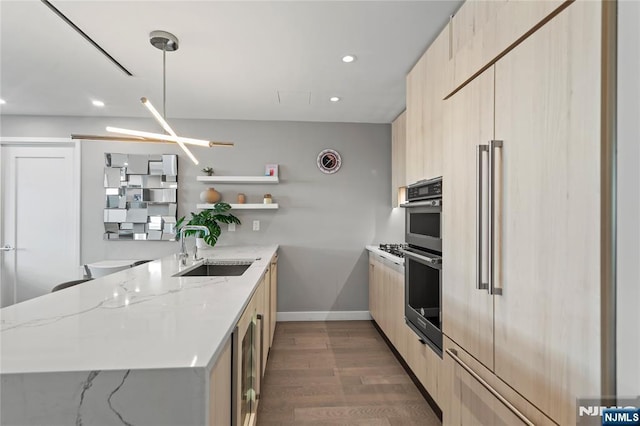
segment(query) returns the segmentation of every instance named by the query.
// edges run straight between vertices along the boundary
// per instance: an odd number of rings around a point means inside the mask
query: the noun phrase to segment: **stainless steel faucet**
[[[180,230],[181,248],[181,252],[179,253],[179,257],[183,266],[186,265],[186,261],[188,254],[186,250],[185,241],[185,237],[184,232],[189,230],[193,230],[202,231],[204,234],[206,236],[210,234],[209,230],[207,227],[200,225],[184,225]],[[194,255],[193,260],[195,261],[199,260],[197,252],[197,244],[194,250]]]

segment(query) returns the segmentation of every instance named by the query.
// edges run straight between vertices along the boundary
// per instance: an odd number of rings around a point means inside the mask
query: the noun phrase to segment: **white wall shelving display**
[[[267,204],[257,203],[248,203],[246,204],[230,204],[231,208],[238,210],[244,209],[249,210],[261,210],[259,209],[268,210],[275,210],[279,208],[279,205],[276,203]],[[199,209],[213,209],[216,204],[198,204],[195,206]]]
[[[197,176],[197,181],[201,182],[216,183],[234,183],[257,184],[275,184],[279,183],[279,176]]]

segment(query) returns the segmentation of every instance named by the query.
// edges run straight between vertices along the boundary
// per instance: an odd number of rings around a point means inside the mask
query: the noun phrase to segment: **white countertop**
[[[99,268],[110,268],[128,266],[142,259],[129,259],[127,260],[105,260],[89,263],[87,265],[92,267]]]
[[[399,265],[404,266],[404,258],[399,257],[391,254],[382,250],[380,250],[378,246],[366,245],[368,246],[365,246],[367,250],[387,259]]]
[[[173,255],[66,289],[0,309],[0,373],[5,374],[47,372],[205,367],[217,357],[222,345],[230,335],[278,246],[223,246],[198,252],[207,258],[222,259],[260,259],[254,262],[241,277],[172,277],[176,273],[192,266],[194,262],[188,259],[186,267],[180,266],[177,256]]]

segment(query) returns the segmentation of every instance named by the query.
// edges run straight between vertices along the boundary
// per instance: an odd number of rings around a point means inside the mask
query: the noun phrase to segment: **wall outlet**
[[[253,223],[253,231],[259,231],[260,229],[260,221],[258,220],[254,220]]]
[[[236,225],[235,223],[232,223],[228,224],[228,231],[231,232],[235,232],[236,230]]]

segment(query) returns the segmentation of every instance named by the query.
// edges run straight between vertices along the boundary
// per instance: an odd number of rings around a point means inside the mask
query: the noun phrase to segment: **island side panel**
[[[205,368],[187,368],[183,369],[129,370],[19,374],[6,374],[1,376],[0,424],[37,426],[72,425],[87,425],[98,424],[103,426],[132,424],[138,426],[148,426],[202,425],[206,423],[208,375]]]

